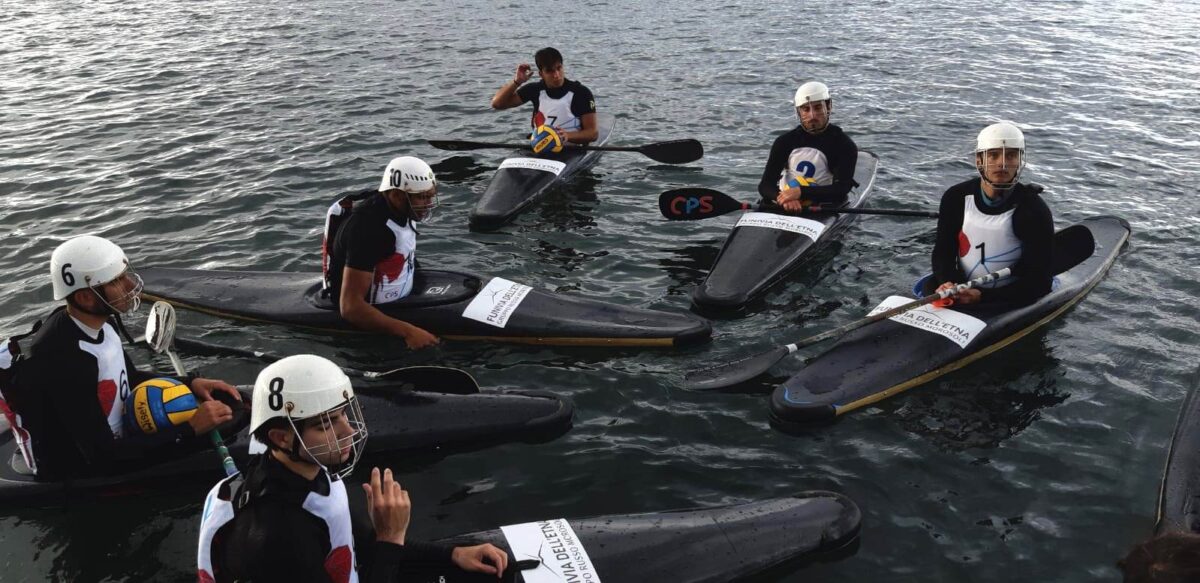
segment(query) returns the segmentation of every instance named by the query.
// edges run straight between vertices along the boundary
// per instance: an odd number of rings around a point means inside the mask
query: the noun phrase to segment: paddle
[[[739,201],[719,191],[706,188],[685,188],[671,190],[661,194],[659,198],[660,213],[667,219],[676,221],[697,220],[719,216],[741,210],[752,210],[753,203]],[[799,214],[830,213],[921,217],[938,218],[938,213],[934,212],[896,209],[869,209],[833,207],[818,205],[812,205],[804,208]]]
[[[172,347],[176,322],[174,307],[165,302],[159,301],[152,306],[146,326],[146,342],[156,354],[167,353],[177,374],[183,378],[187,375],[184,365]],[[222,461],[223,466],[227,476],[232,476],[238,471],[217,429],[209,432],[210,439]]]
[[[800,349],[822,341],[834,338],[856,329],[956,294],[968,289],[992,282],[1010,275],[1010,269],[1006,268],[971,280],[942,291],[866,318],[861,319],[817,335],[772,350],[755,356],[710,368],[690,372],[684,376],[684,387],[693,390],[713,390],[727,388],[749,380],[765,372],[786,356]]]
[[[638,152],[656,161],[668,164],[682,164],[700,159],[703,155],[702,143],[694,139],[681,139],[630,147],[610,146],[597,146],[567,143],[563,145],[564,149],[595,151]],[[453,140],[428,140],[429,144],[438,149],[460,151],[495,148],[516,149],[530,149],[530,144]]]
[[[381,372],[360,370],[348,367],[341,367],[348,376],[374,380],[390,380],[412,385],[417,389],[456,394],[474,394],[480,391],[478,383],[468,371],[440,366],[411,366]],[[281,360],[283,356],[261,351],[236,348],[185,338],[175,337],[173,342],[180,347],[205,353],[258,359],[270,362]]]

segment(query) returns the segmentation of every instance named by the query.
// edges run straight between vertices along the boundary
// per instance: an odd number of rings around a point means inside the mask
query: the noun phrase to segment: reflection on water
[[[1019,433],[1040,417],[1043,410],[1063,402],[1071,395],[1058,387],[1059,380],[1065,373],[1046,342],[1047,327],[1043,327],[1021,340],[976,362],[878,406],[907,430],[922,436],[940,447],[952,450],[992,448]]]

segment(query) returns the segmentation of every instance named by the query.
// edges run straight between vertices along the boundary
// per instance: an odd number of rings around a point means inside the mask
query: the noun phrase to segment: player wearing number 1
[[[1013,275],[980,288],[968,289],[953,298],[957,304],[970,304],[980,302],[1010,302],[1017,305],[1030,303],[1050,292],[1052,284],[1051,261],[1054,229],[1051,211],[1039,195],[1042,190],[1040,186],[1018,182],[1025,163],[1025,137],[1019,127],[1007,122],[1000,122],[984,128],[977,137],[974,160],[979,176],[951,187],[944,194],[940,203],[937,236],[932,255],[933,276],[927,280],[926,294],[1005,268],[1011,268]]]
[[[50,267],[54,299],[64,301],[35,331],[29,346],[15,363],[10,386],[1,388],[0,408],[8,418],[26,466],[40,480],[60,480],[74,477],[129,471],[194,450],[209,447],[207,440],[194,438],[233,418],[230,406],[212,398],[215,393],[224,393],[230,403],[241,400],[235,388],[221,381],[198,378],[181,379],[201,401],[195,414],[184,424],[163,427],[152,434],[140,434],[123,426],[123,412],[132,387],[163,374],[139,371],[125,353],[114,323],[120,315],[130,315],[139,308],[142,283],[118,245],[96,236],[78,236],[63,243],[51,254]]]

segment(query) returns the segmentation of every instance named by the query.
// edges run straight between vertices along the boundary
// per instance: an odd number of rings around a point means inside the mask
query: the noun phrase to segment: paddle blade
[[[160,353],[171,348],[176,325],[176,316],[173,306],[163,301],[157,301],[152,306],[146,323],[146,342],[155,353]]]
[[[766,372],[780,360],[788,355],[791,351],[789,346],[783,346],[768,352],[745,359],[728,363],[711,368],[698,370],[687,373],[684,377],[682,386],[687,390],[704,391],[717,390],[729,388],[752,379]]]
[[[639,152],[656,161],[668,164],[681,164],[699,160],[703,155],[703,148],[701,143],[694,139],[682,139],[645,145],[638,148]]]
[[[660,213],[666,218],[674,221],[691,220],[698,220],[722,215],[739,210],[747,210],[752,206],[748,203],[740,202],[716,190],[703,188],[686,188],[667,191],[660,195],[659,200]]]
[[[379,373],[366,372],[362,377],[370,379],[383,379],[412,385],[414,391],[418,391],[460,394],[474,394],[480,391],[478,383],[468,372],[460,369],[436,366],[412,366]]]

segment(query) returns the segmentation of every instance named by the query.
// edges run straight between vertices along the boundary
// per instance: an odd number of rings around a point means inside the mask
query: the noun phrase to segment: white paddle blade
[[[146,342],[155,353],[162,353],[171,347],[174,336],[176,321],[175,311],[172,305],[162,301],[157,301],[152,306],[146,323]]]

